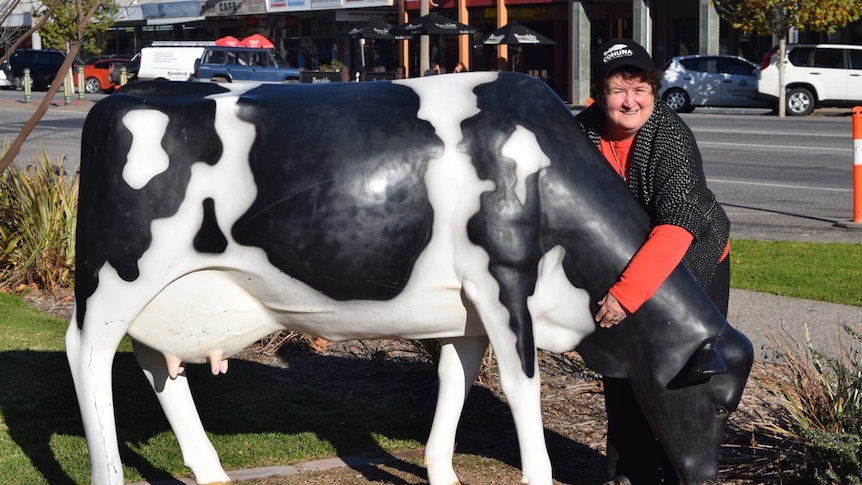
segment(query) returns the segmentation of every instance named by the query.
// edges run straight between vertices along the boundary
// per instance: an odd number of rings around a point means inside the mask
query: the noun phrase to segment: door
[[[681,78],[693,106],[715,106],[720,104],[722,87],[724,79],[717,71],[716,67],[717,61],[715,57],[705,56],[699,56],[680,60],[680,63],[685,67],[686,71]]]
[[[847,92],[847,100],[853,102],[862,103],[862,48],[858,49],[847,49],[849,65]]]
[[[722,78],[721,91],[721,104],[725,106],[739,107],[754,106],[759,105],[759,102],[755,101],[754,96],[757,91],[757,77],[756,73],[757,67],[741,59],[730,57],[725,58],[719,58],[717,65],[718,73]]]
[[[843,100],[846,96],[850,72],[846,67],[844,49],[819,47],[815,49],[807,75],[809,82],[818,88],[818,96],[820,100]]]

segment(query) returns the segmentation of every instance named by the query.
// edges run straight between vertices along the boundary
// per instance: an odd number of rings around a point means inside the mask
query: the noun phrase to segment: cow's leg
[[[522,482],[531,485],[550,485],[552,481],[552,471],[544,436],[541,408],[540,378],[535,348],[532,353],[532,368],[536,370],[531,377],[527,376],[523,369],[517,347],[517,337],[509,325],[509,311],[501,304],[497,293],[486,291],[498,285],[486,280],[484,286],[467,280],[464,285],[465,292],[474,305],[486,330],[496,356],[500,377],[501,387],[508,401],[516,428],[520,451],[523,475]],[[524,296],[524,311],[526,311],[526,296]]]
[[[536,371],[532,377],[527,377],[522,370],[514,348],[510,347],[509,356],[504,357],[499,346],[494,346],[492,338],[492,345],[497,358],[501,387],[508,401],[516,428],[522,465],[523,477],[522,482],[531,485],[550,485],[552,481],[552,470],[544,436],[540,394],[541,394],[538,360],[534,359]]]
[[[207,436],[196,409],[185,372],[172,379],[169,375],[166,360],[162,353],[138,342],[133,341],[133,346],[137,360],[148,380],[153,388],[180,446],[184,462],[191,470],[198,484],[229,484],[230,479],[222,468],[216,451]]]
[[[479,370],[488,342],[487,336],[467,337],[442,340],[438,368],[439,388],[436,408],[430,434],[425,447],[425,461],[430,485],[454,485],[459,483],[452,465],[454,453],[456,430],[467,394]]]
[[[117,347],[124,336],[128,326],[119,321],[99,325],[91,318],[81,330],[77,324],[76,311],[73,311],[71,322],[65,337],[67,356],[81,413],[91,464],[91,483],[95,485],[120,485],[124,483],[122,465],[120,460],[112,391],[112,366]]]

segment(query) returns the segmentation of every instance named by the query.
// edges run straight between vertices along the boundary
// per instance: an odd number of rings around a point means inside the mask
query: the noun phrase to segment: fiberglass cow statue
[[[597,330],[592,317],[597,299],[608,289],[648,234],[647,215],[580,130],[567,107],[542,82],[514,73],[470,73],[406,81],[283,86],[140,82],[96,104],[84,126],[78,222],[75,310],[66,338],[67,353],[84,424],[94,485],[119,484],[123,481],[113,409],[110,367],[119,342],[127,335],[177,437],[185,460],[199,483],[229,483],[196,412],[182,366],[208,362],[214,374],[227,371],[227,358],[273,330],[290,329],[330,339],[441,338],[439,405],[425,449],[430,484],[457,484],[452,459],[458,417],[488,340],[498,359],[500,378],[516,424],[524,484],[551,485],[552,473],[543,435],[536,348],[565,351],[577,348],[594,369],[609,376],[628,378],[684,484],[706,483],[717,476],[718,450],[728,415],[738,404],[753,359],[750,341],[728,325],[683,267],[678,268],[650,301],[621,325]]]

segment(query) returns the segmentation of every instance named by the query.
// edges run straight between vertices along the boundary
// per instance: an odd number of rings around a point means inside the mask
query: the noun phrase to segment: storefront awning
[[[205,17],[201,16],[197,16],[193,17],[181,17],[159,18],[147,19],[147,25],[164,25],[181,24],[205,20]]]
[[[148,25],[164,25],[171,24],[186,23],[204,20],[201,4],[194,0],[184,0],[186,1],[164,2],[144,3],[140,5],[143,16],[146,20]]]
[[[32,26],[32,19],[29,13],[13,13],[8,16],[2,24],[2,28],[28,28]]]

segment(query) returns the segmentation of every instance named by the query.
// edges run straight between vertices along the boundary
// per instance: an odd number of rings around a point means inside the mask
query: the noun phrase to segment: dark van
[[[10,58],[9,63],[11,68],[12,80],[15,86],[19,87],[23,86],[24,74],[24,69],[29,67],[33,88],[39,90],[46,90],[50,85],[65,60],[65,55],[62,51],[47,49],[17,49]]]
[[[278,52],[264,48],[210,46],[205,48],[201,57],[196,64],[195,75],[200,81],[229,82],[245,81],[279,83],[299,81],[299,68],[289,67],[282,57]]]

